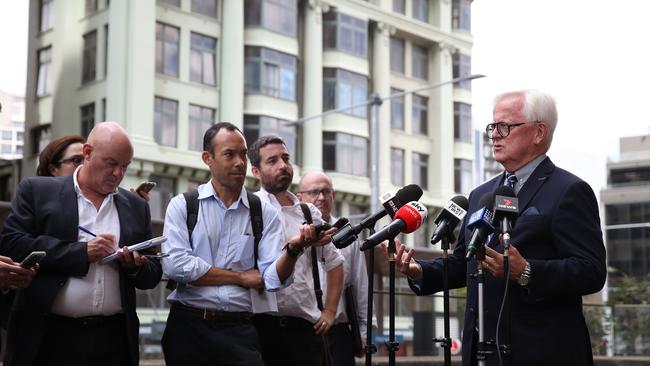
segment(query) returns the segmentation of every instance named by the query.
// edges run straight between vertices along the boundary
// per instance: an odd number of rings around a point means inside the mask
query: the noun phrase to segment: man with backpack
[[[275,291],[290,284],[297,258],[286,253],[301,250],[315,242],[316,235],[313,225],[302,225],[298,234],[284,242],[282,226],[277,210],[243,188],[247,163],[246,157],[247,147],[243,134],[235,125],[223,121],[209,128],[204,135],[202,160],[209,168],[212,176],[209,182],[199,186],[197,190],[174,197],[168,206],[164,226],[164,235],[168,239],[163,245],[163,251],[170,255],[163,262],[163,269],[168,278],[179,284],[168,297],[171,307],[162,341],[166,365],[211,365],[218,361],[219,365],[263,365],[256,331],[251,322],[253,307],[250,293],[264,290]],[[282,244],[288,249],[281,253]]]
[[[343,284],[343,258],[332,244],[328,244],[318,248],[313,247],[308,251],[287,249],[288,254],[297,258],[293,283],[289,286],[275,293],[277,310],[255,315],[254,322],[259,334],[265,366],[321,366],[330,364],[326,334],[334,322]],[[297,197],[288,190],[293,179],[293,169],[286,146],[281,138],[274,136],[265,136],[260,138],[251,145],[248,154],[252,167],[252,172],[261,183],[261,190],[256,193],[263,201],[271,204],[280,212],[285,240],[295,234],[304,222],[322,224],[321,213],[313,204],[301,204]],[[319,261],[327,274],[327,298],[323,300],[318,269]],[[319,244],[330,242],[330,236],[336,229],[332,228],[319,237]]]

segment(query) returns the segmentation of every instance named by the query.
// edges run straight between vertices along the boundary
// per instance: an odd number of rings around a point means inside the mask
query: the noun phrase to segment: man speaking
[[[505,172],[475,189],[469,196],[469,212],[480,210],[479,199],[503,185],[510,185],[517,196],[520,213],[513,231],[509,254],[510,268],[508,296],[510,311],[510,329],[501,321],[499,330],[500,344],[506,339],[510,339],[511,355],[497,355],[495,347],[487,348],[493,352],[486,357],[486,365],[499,365],[499,357],[511,357],[511,365],[593,365],[589,334],[582,312],[582,296],[597,292],[603,287],[606,276],[605,254],[596,198],[588,184],[574,175],[554,165],[546,155],[551,143],[557,120],[557,113],[554,98],[533,89],[506,93],[497,97],[493,113],[493,123],[487,124],[486,133],[492,141],[495,159],[504,166]],[[471,232],[467,227],[467,214],[454,252],[449,258],[449,288],[467,287],[467,303],[463,336],[463,365],[475,365],[477,361],[478,298],[477,259],[466,260],[466,252]],[[484,266],[487,270],[484,288],[485,340],[496,340],[498,317],[504,290],[503,247],[495,233],[486,240]],[[407,275],[412,289],[419,295],[435,293],[442,290],[442,260],[412,261],[413,249],[404,254],[404,246],[400,245],[397,256],[398,270]]]

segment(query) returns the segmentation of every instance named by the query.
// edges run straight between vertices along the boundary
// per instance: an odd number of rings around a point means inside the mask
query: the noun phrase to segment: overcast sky
[[[491,121],[492,96],[504,91],[523,88],[535,88],[551,93],[558,101],[559,121],[550,155],[556,164],[575,173],[590,183],[597,193],[605,183],[605,158],[617,154],[619,136],[650,134],[650,117],[648,112],[650,77],[650,53],[647,38],[650,33],[650,23],[646,20],[650,11],[650,0],[619,0],[615,2],[602,0],[474,0],[472,4],[472,31],[474,39],[472,72],[488,76],[473,83],[473,115],[475,126],[481,129]],[[3,52],[0,56],[0,89],[15,94],[24,95],[26,72],[27,31],[28,0],[0,0],[0,41]]]

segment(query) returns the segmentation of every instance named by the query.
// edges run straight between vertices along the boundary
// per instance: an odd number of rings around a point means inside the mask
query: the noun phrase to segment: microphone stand
[[[367,270],[368,276],[368,291],[367,320],[366,329],[367,333],[366,338],[366,343],[364,350],[366,355],[365,362],[365,366],[372,366],[372,355],[377,352],[377,347],[372,342],[372,332],[373,310],[374,273],[374,248],[369,251]],[[369,228],[370,235],[374,234],[375,231],[373,227]]]
[[[503,254],[504,268],[504,296],[503,300],[504,304],[504,343],[500,346],[497,341],[497,351],[502,352],[505,359],[505,366],[511,366],[511,346],[509,342],[510,340],[511,324],[510,303],[508,299],[509,275],[510,272],[509,259],[510,233],[506,232],[503,234],[504,242],[504,250]]]
[[[441,247],[443,251],[443,294],[444,328],[444,338],[435,338],[432,340],[436,343],[440,343],[442,348],[444,349],[444,366],[451,366],[451,350],[450,327],[449,298],[448,268],[448,254],[450,238],[447,236],[443,236],[441,240]]]
[[[389,340],[385,342],[389,352],[389,366],[395,366],[395,353],[399,348],[399,343],[395,341],[395,266],[396,248],[394,238],[390,238],[388,247],[389,267]]]

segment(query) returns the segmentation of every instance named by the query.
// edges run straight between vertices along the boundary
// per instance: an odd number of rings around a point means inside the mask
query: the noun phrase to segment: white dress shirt
[[[306,248],[304,252],[298,259],[295,266],[293,284],[273,294],[276,297],[278,312],[269,314],[274,315],[299,317],[314,323],[320,318],[320,311],[317,306],[311,264],[311,248]],[[299,201],[291,192],[292,206],[282,206],[275,196],[261,188],[256,194],[265,202],[269,203],[279,211],[282,217],[284,241],[278,244],[283,247],[291,238],[299,233],[299,229],[305,220]],[[331,270],[343,263],[344,259],[332,243],[317,249],[318,260],[326,272]],[[315,225],[322,223],[321,213],[313,204],[308,204],[312,216],[312,220]]]
[[[74,318],[80,317],[103,315],[112,315],[122,312],[119,271],[119,262],[115,261],[106,264],[90,263],[88,273],[82,277],[70,277],[58,293],[52,306],[51,313]],[[111,234],[115,235],[116,251],[120,238],[120,226],[118,213],[114,201],[117,190],[107,195],[98,210],[92,202],[84,196],[78,184],[77,174],[84,166],[80,166],[73,174],[74,189],[77,193],[78,218],[78,224],[96,234]],[[92,240],[92,236],[80,230],[79,231],[78,241],[82,242]]]
[[[335,324],[349,322],[346,311],[346,301],[344,293],[346,288],[350,286],[354,286],[354,292],[361,336],[365,342],[367,331],[366,327],[367,323],[368,297],[368,279],[366,262],[364,252],[360,252],[360,245],[359,240],[355,240],[352,244],[342,249],[338,249],[340,254],[345,258],[344,267],[344,284],[341,297],[338,306],[335,320]],[[326,297],[327,295],[327,278],[323,267],[319,265],[319,269],[323,290]],[[334,224],[337,219],[331,216],[329,224]]]

